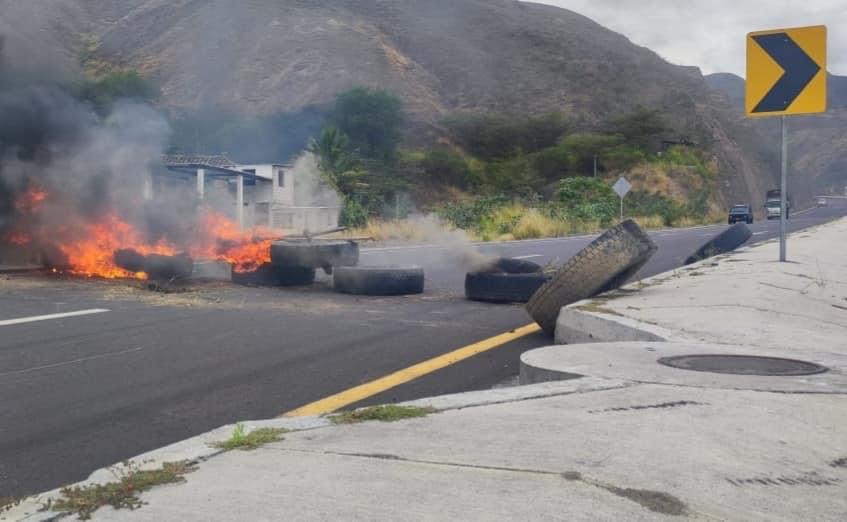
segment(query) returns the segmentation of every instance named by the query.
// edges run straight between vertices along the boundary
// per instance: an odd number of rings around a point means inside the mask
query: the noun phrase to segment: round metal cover
[[[701,354],[699,355],[686,355],[660,358],[657,362],[664,365],[680,369],[695,371],[730,374],[769,376],[796,376],[817,374],[829,371],[826,367],[813,363],[805,361],[772,357],[741,355]]]

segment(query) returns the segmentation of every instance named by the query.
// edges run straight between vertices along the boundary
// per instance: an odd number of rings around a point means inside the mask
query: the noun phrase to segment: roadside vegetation
[[[619,218],[620,202],[610,187],[621,174],[635,186],[625,200],[624,214],[649,228],[681,226],[720,221],[724,213],[715,203],[719,174],[717,163],[709,153],[693,145],[670,145],[661,139],[676,132],[660,111],[643,108],[593,124],[577,123],[562,114],[521,115],[486,113],[455,113],[438,123],[443,135],[433,147],[403,148],[404,134],[418,134],[407,127],[401,100],[385,90],[357,87],[339,94],[332,105],[258,117],[211,111],[173,113],[170,118],[174,130],[170,152],[202,151],[208,154],[234,150],[233,159],[246,162],[288,159],[305,148],[316,155],[323,180],[338,191],[344,201],[339,224],[355,229],[353,233],[381,239],[409,239],[417,236],[414,221],[404,221],[410,215],[435,214],[449,227],[461,229],[477,240],[527,239],[593,232],[603,229]],[[118,99],[127,98],[155,104],[159,90],[133,70],[111,69],[99,63],[88,79],[74,87],[76,95],[104,115]]]
[[[351,411],[329,416],[330,421],[336,424],[350,424],[368,421],[374,421],[391,422],[405,419],[423,417],[435,411],[433,408],[424,408],[411,406],[389,405],[380,405]]]
[[[104,506],[111,506],[115,509],[128,509],[132,510],[140,508],[143,504],[139,497],[140,494],[158,485],[171,484],[184,482],[184,475],[196,470],[196,466],[186,461],[164,463],[161,468],[150,470],[142,470],[131,464],[124,464],[124,468],[118,473],[116,481],[99,484],[61,488],[61,497],[46,504],[43,509],[52,511],[73,514],[81,520],[88,520],[96,510]]]
[[[214,447],[229,451],[234,449],[245,450],[254,450],[266,444],[282,440],[282,436],[287,430],[279,428],[262,428],[250,431],[248,434],[243,424],[237,424],[230,438],[224,441],[217,442],[212,444]]]

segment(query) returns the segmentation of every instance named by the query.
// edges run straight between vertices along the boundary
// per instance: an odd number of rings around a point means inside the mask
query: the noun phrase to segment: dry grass
[[[408,220],[371,220],[366,226],[350,230],[347,235],[351,237],[368,237],[378,241],[396,240],[405,241],[421,241],[426,238],[426,234],[416,222]]]
[[[644,216],[634,217],[633,220],[641,227],[645,229],[659,229],[666,228],[665,221],[663,217],[658,215],[653,215],[651,216]]]

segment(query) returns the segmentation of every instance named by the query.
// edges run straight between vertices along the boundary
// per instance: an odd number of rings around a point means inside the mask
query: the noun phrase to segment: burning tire
[[[331,240],[282,240],[271,244],[271,263],[278,267],[297,267],[324,268],[340,266],[357,266],[359,258],[359,245],[353,241]]]
[[[180,280],[190,278],[193,271],[193,260],[187,255],[181,255],[169,256],[152,254],[145,256],[143,270],[151,280]]]
[[[703,245],[686,259],[684,264],[688,265],[706,259],[713,256],[732,251],[740,246],[753,235],[748,226],[743,223],[738,223],[728,228]]]
[[[114,252],[113,258],[116,265],[130,272],[144,272],[151,280],[181,280],[190,278],[192,274],[194,263],[191,257],[186,254],[172,255],[162,255],[154,254],[144,255],[132,249],[122,249]]]
[[[421,294],[424,288],[424,270],[419,267],[339,267],[334,270],[333,281],[335,292],[363,295],[381,296]]]
[[[609,291],[621,285],[652,257],[657,248],[651,239],[631,220],[627,220],[605,232],[572,258],[546,283],[532,296],[526,306],[528,312],[539,325],[549,334],[553,333],[559,312],[563,306],[585,299],[604,291]]]
[[[480,270],[468,273],[465,280],[465,295],[467,299],[478,301],[498,303],[525,303],[550,278],[543,272],[540,265],[528,261],[508,258],[498,258],[489,265]]]

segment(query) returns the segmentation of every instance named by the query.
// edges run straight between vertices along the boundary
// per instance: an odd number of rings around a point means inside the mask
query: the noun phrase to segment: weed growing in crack
[[[61,498],[49,501],[43,506],[44,510],[74,514],[81,520],[88,520],[95,511],[101,507],[109,505],[116,509],[128,509],[132,510],[140,508],[143,504],[138,495],[158,485],[180,483],[185,481],[184,475],[196,470],[196,465],[188,461],[164,463],[160,469],[142,470],[130,463],[124,463],[124,468],[117,473],[118,480],[102,484],[94,484],[61,488]]]
[[[349,424],[374,420],[385,422],[391,422],[411,418],[423,417],[435,411],[433,408],[424,408],[412,406],[386,405],[375,406],[330,416],[329,419],[336,424]]]
[[[282,440],[282,435],[288,431],[281,428],[260,428],[247,433],[243,424],[237,424],[230,438],[224,441],[216,442],[212,444],[213,446],[227,451],[236,449],[245,450],[252,450],[261,447],[262,445]]]

